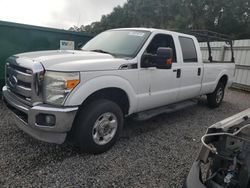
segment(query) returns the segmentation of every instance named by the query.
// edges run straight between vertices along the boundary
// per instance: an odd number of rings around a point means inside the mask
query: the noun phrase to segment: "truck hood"
[[[221,130],[226,131],[230,128],[234,126],[238,125],[243,122],[250,119],[250,108],[248,109],[246,109],[246,110],[232,116],[210,126],[209,129],[223,129]]]
[[[127,59],[117,58],[111,55],[102,53],[85,51],[67,50],[62,51],[60,50],[56,50],[54,51],[43,51],[33,52],[18,54],[16,56],[17,58],[28,59],[42,63],[42,64],[46,70],[63,71],[83,71],[112,70],[116,70],[123,64],[127,63]]]

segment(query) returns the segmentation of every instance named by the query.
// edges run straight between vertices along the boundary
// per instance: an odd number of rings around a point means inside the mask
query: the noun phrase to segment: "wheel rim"
[[[99,116],[99,117],[96,121],[92,130],[92,136],[95,143],[99,145],[104,145],[110,142],[114,137],[116,133],[118,126],[118,122],[117,118],[113,113],[109,112],[108,112]]]
[[[221,87],[217,90],[216,97],[216,102],[219,103],[220,103],[223,97],[223,89]]]

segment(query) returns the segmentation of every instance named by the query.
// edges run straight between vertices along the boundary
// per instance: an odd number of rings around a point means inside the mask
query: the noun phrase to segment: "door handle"
[[[199,66],[198,71],[198,76],[202,75],[201,74],[201,68]]]
[[[177,72],[177,73],[176,77],[179,78],[181,77],[181,69],[174,69],[173,72]]]

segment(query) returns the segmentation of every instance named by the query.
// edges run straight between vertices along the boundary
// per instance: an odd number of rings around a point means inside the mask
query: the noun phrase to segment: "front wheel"
[[[214,92],[210,94],[207,95],[208,106],[212,108],[216,108],[216,107],[220,106],[220,105],[222,102],[224,97],[225,85],[223,83],[219,82]]]
[[[95,154],[102,153],[110,149],[116,142],[123,127],[123,115],[122,111],[119,106],[115,103],[109,100],[102,99],[93,102],[89,104],[79,112],[74,123],[73,140],[75,140],[76,145],[79,146],[81,151]]]

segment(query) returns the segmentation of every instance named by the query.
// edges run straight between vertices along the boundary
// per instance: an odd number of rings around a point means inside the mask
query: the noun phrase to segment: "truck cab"
[[[191,35],[164,30],[140,28],[126,28],[105,31],[91,40],[78,51],[47,51],[33,52],[15,55],[6,60],[6,84],[3,88],[3,97],[7,105],[15,115],[18,127],[37,139],[48,142],[62,144],[69,135],[75,144],[83,151],[94,153],[100,153],[106,151],[113,146],[122,130],[124,117],[193,98],[202,95],[207,95],[209,107],[218,107],[223,100],[225,88],[233,83],[235,66],[233,56],[229,62],[204,63],[197,38]]]

